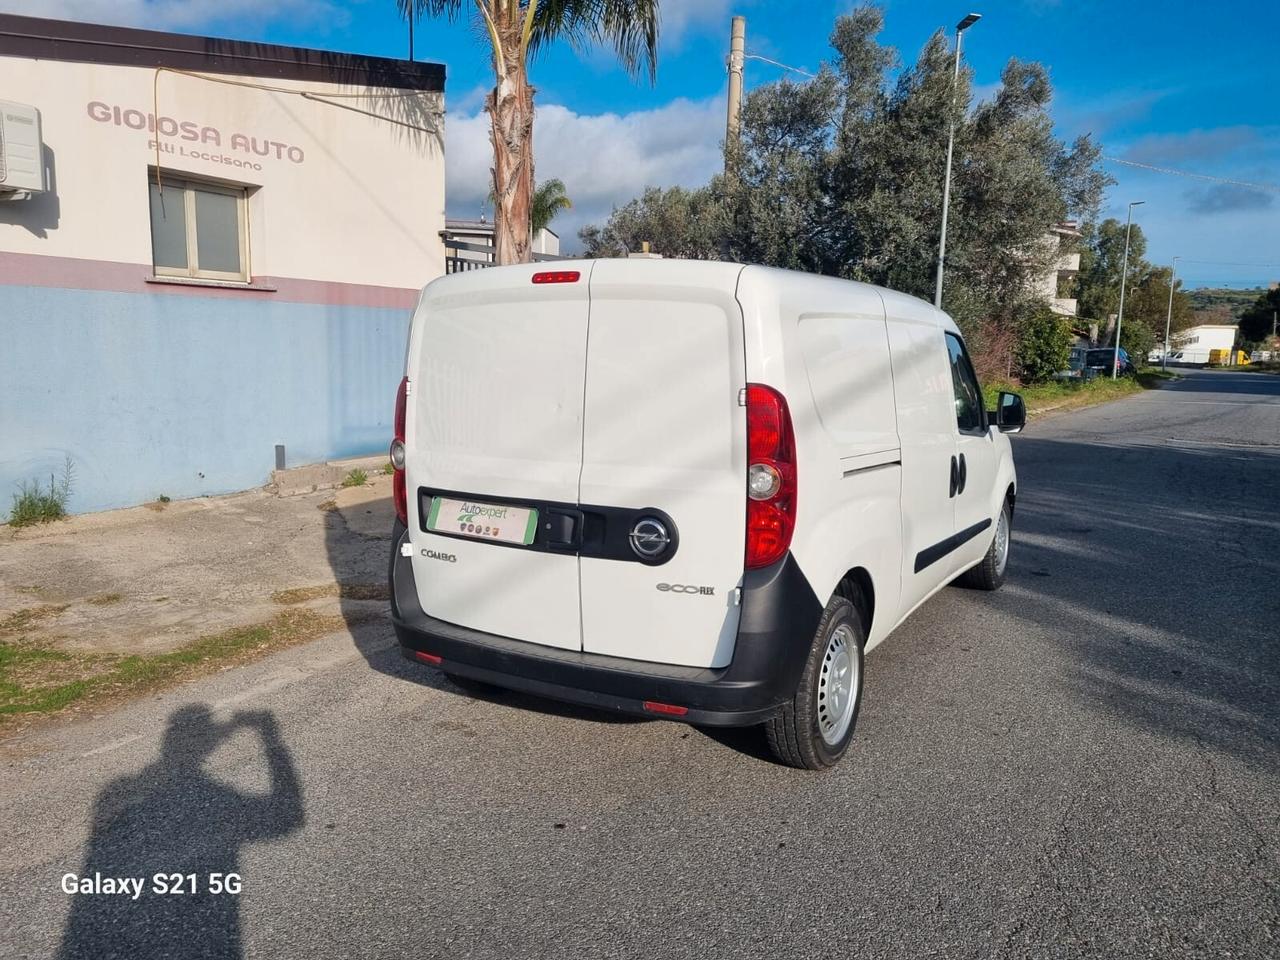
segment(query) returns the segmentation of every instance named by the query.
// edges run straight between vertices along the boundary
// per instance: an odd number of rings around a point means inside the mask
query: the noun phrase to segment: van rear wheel
[[[793,699],[785,704],[777,715],[765,723],[767,739],[774,755],[781,763],[803,769],[818,770],[832,766],[842,758],[851,741],[861,701],[865,631],[859,610],[849,598],[837,592],[828,603],[815,634],[806,664]]]

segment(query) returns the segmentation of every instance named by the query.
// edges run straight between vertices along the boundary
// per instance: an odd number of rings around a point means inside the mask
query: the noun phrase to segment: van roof
[[[890,316],[923,318],[929,316],[944,329],[959,332],[952,318],[923,299],[871,284],[774,267],[719,261],[637,257],[627,258],[570,259],[463,271],[440,278],[428,285],[432,295],[456,296],[467,291],[522,286],[530,282],[531,275],[541,272],[579,271],[585,277],[596,263],[607,261],[616,265],[625,264],[626,274],[633,275],[638,283],[661,279],[700,284],[721,289],[736,290],[742,273],[749,272],[755,284],[765,284],[786,297],[802,296],[817,287],[852,286],[879,293]],[[617,266],[611,272],[617,280]]]

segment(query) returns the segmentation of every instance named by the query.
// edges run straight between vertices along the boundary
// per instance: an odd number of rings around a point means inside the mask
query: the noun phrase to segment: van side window
[[[945,334],[949,353],[958,428],[964,432],[981,432],[985,430],[985,420],[980,389],[974,372],[962,342],[958,336],[949,332]]]

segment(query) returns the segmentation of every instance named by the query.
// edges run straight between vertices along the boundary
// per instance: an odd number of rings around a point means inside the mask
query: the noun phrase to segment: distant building
[[[444,244],[446,257],[446,272],[450,273],[492,265],[494,261],[494,224],[483,217],[479,219],[446,219],[445,228],[440,235]],[[555,260],[559,258],[560,242],[558,235],[549,229],[543,228],[533,237],[532,246],[535,259]]]
[[[1048,270],[1035,281],[1034,292],[1048,302],[1054,312],[1064,316],[1073,317],[1077,316],[1077,299],[1059,296],[1079,271],[1080,263],[1077,241],[1082,235],[1076,221],[1067,221],[1056,225],[1045,235],[1044,242],[1052,258]]]
[[[288,465],[386,450],[411,311],[421,285],[444,273],[443,66],[435,64],[0,14],[0,158],[0,260],[0,521],[17,484],[56,473],[70,456],[77,476],[69,508],[80,512],[244,489],[267,482],[282,444]]]
[[[1230,350],[1234,347],[1238,329],[1236,325],[1228,324],[1200,324],[1171,335],[1171,357],[1180,352],[1177,363],[1200,364],[1208,363],[1212,350]]]

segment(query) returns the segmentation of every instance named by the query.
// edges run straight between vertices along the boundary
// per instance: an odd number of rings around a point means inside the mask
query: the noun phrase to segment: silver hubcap
[[[843,623],[832,632],[823,655],[817,689],[818,723],[820,735],[827,744],[836,746],[846,734],[852,721],[858,692],[858,663],[856,643],[852,630]]]
[[[1009,550],[1009,526],[1007,509],[1002,509],[997,522],[997,528],[995,536],[997,574],[1003,574],[1007,561]]]

